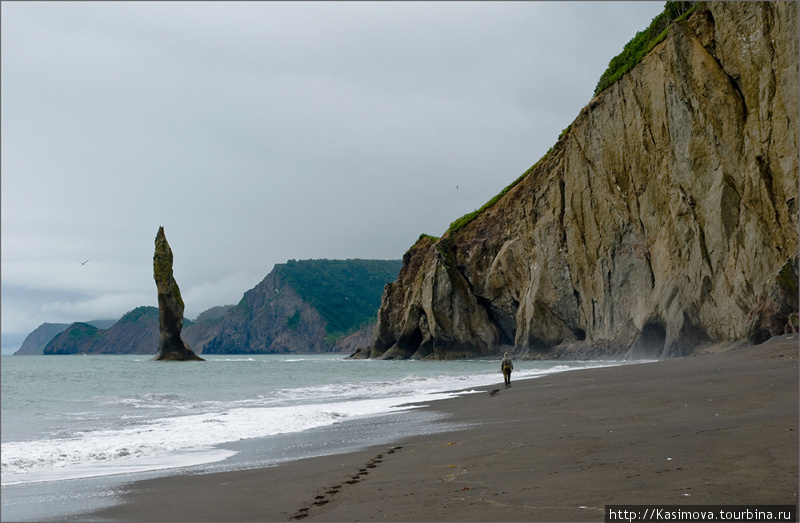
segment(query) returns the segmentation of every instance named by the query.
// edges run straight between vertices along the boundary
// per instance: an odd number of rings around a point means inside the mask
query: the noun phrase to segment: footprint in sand
[[[382,463],[383,454],[378,454],[364,468],[359,469],[359,474],[355,475],[349,480],[344,483],[351,485],[359,483],[360,477],[370,473],[367,469],[368,469],[377,467],[377,463]],[[298,510],[290,519],[297,520],[308,517],[309,507],[305,507]],[[321,506],[326,504],[330,501],[323,495],[319,495],[314,498],[316,501],[311,504],[316,506]],[[330,495],[339,493],[342,485],[332,485],[326,493],[326,494]],[[392,454],[404,447],[401,446],[394,446],[385,453]]]
[[[299,509],[297,513],[293,515],[290,519],[301,519],[307,517],[308,517],[308,513],[309,508],[305,507],[300,509]]]

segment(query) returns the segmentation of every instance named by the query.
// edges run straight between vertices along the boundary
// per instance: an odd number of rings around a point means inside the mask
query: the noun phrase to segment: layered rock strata
[[[641,63],[587,105],[547,155],[498,201],[462,228],[448,230],[440,239],[423,236],[406,254],[399,278],[385,289],[371,348],[360,355],[375,358],[451,358],[493,356],[511,348],[517,357],[667,357],[687,355],[709,344],[737,340],[760,341],[783,332],[789,318],[798,311],[798,4],[793,2],[704,2],[688,20],[674,23],[666,37]]]

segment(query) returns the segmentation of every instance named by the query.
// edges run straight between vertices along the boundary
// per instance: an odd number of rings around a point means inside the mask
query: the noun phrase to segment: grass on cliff
[[[396,279],[403,263],[399,260],[332,260],[322,259],[320,260],[289,260],[286,264],[276,265],[276,269],[303,299],[315,307],[321,316],[327,321],[326,330],[328,334],[325,340],[331,342],[375,320],[385,285]],[[290,323],[289,328],[301,318],[289,318]]]
[[[513,182],[505,188],[499,193],[487,202],[480,208],[463,216],[451,223],[449,230],[452,234],[465,226],[472,221],[486,210],[491,207],[528,175],[532,168],[531,168],[520,176]]]
[[[461,229],[499,201],[504,196],[530,174],[542,160],[548,157],[552,151],[552,146],[543,157],[499,193],[487,202],[480,208],[472,212],[465,215],[451,223],[448,232],[454,233]],[[561,133],[559,140],[568,131],[569,127]]]
[[[159,320],[159,310],[157,307],[149,306],[140,306],[128,312],[122,316],[119,322],[124,323],[135,323],[143,319],[149,319],[157,321]]]
[[[664,10],[652,20],[650,26],[646,29],[637,33],[625,46],[622,52],[611,60],[608,68],[600,78],[594,93],[596,95],[614,83],[641,61],[646,54],[657,44],[665,38],[669,28],[673,22],[685,19],[697,9],[698,3],[690,1],[667,1]],[[459,218],[452,222],[448,230],[453,234],[468,224],[496,203],[507,193],[532,172],[537,165],[552,152],[552,147],[540,160],[508,186],[478,209]],[[559,142],[571,129],[571,125],[562,131],[558,138]]]
[[[70,340],[95,339],[102,337],[105,331],[87,323],[79,322],[75,322],[71,327],[67,335]]]
[[[594,96],[616,82],[636,65],[659,43],[665,38],[669,28],[673,22],[685,19],[697,9],[698,3],[687,1],[667,1],[664,10],[652,20],[650,26],[643,31],[638,32],[624,47],[622,52],[611,60],[607,69],[601,76],[595,89]]]

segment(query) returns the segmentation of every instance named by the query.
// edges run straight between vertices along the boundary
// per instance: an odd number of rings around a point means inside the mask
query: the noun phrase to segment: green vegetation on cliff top
[[[148,319],[155,322],[159,322],[159,311],[158,307],[148,306],[140,306],[128,312],[121,317],[118,323],[124,324],[127,323],[136,323]],[[192,325],[192,321],[184,317],[183,322],[184,326]]]
[[[652,20],[650,25],[646,30],[638,32],[624,47],[622,52],[611,60],[607,69],[601,76],[594,93],[596,95],[617,81],[626,73],[639,63],[652,48],[665,38],[669,28],[674,21],[685,19],[696,10],[698,3],[690,1],[667,1],[664,10]],[[552,151],[552,147],[543,157],[508,186],[479,209],[465,215],[451,223],[448,231],[453,234],[465,226],[493,205],[531,173],[541,160],[547,157]],[[562,131],[558,138],[559,142],[569,132],[571,125]]]
[[[469,223],[486,210],[491,207],[520,182],[534,169],[539,162],[537,163],[520,176],[513,182],[486,203],[479,209],[465,215],[451,223],[449,229],[450,233],[454,233]],[[550,151],[543,157],[543,158],[547,156]]]
[[[159,321],[159,310],[157,307],[149,306],[140,306],[126,313],[120,318],[119,322],[124,323],[134,323],[139,321],[144,318],[149,318],[156,321]]]
[[[285,264],[276,265],[275,269],[284,280],[289,283],[301,297],[315,307],[321,316],[327,321],[326,330],[333,339],[353,331],[375,320],[385,285],[396,279],[403,263],[399,260],[364,260],[360,259],[338,260],[290,260]]]
[[[92,325],[81,322],[72,323],[67,335],[70,340],[93,338],[97,338],[101,337],[104,331]]]
[[[612,85],[636,65],[659,43],[665,38],[671,24],[675,21],[684,19],[696,10],[698,2],[684,1],[667,1],[664,10],[652,20],[650,26],[643,31],[638,32],[624,47],[622,52],[611,60],[607,69],[601,76],[594,92],[595,96],[606,88]]]

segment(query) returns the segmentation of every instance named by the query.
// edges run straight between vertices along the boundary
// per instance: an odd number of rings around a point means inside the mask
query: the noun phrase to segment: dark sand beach
[[[407,438],[388,445],[351,453],[307,459],[265,469],[152,479],[128,485],[122,504],[80,518],[98,521],[409,521],[603,521],[605,504],[798,504],[798,338],[791,335],[775,338],[762,345],[660,362],[571,372],[486,388],[485,392],[433,403],[429,408],[451,413],[450,421],[466,422],[466,428],[457,431]]]

